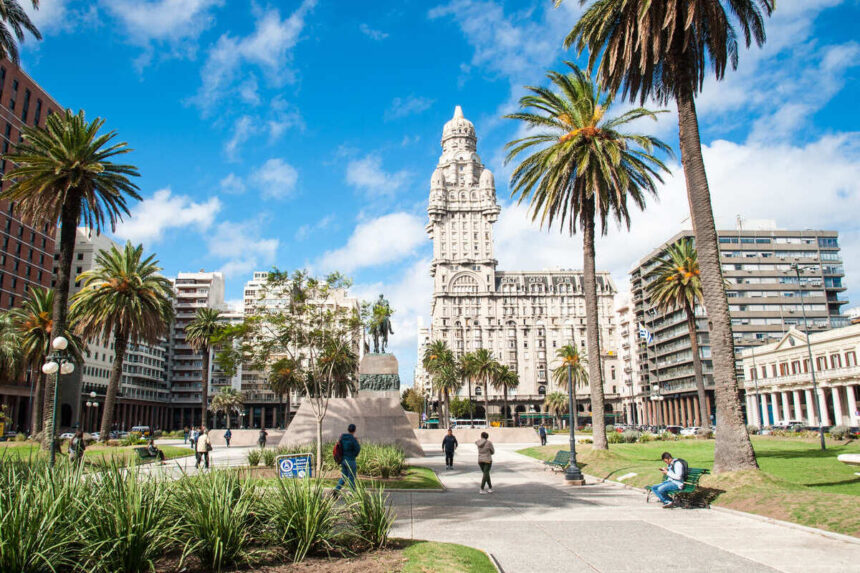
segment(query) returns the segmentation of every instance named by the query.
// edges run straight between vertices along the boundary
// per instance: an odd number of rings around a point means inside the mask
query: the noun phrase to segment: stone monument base
[[[354,398],[333,398],[329,400],[327,413],[323,421],[322,438],[324,443],[336,441],[346,430],[350,423],[357,425],[356,437],[361,442],[399,445],[409,457],[424,456],[424,452],[400,403],[399,396],[392,398],[372,393],[365,392]],[[310,444],[316,442],[316,417],[309,401],[304,400],[281,440],[279,445],[288,446]]]

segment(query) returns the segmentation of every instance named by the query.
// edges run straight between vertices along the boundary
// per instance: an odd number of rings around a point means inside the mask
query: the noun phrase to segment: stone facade
[[[442,139],[442,154],[431,178],[427,231],[433,241],[433,256],[430,269],[434,282],[430,340],[445,340],[456,355],[482,348],[490,349],[497,360],[515,369],[520,376],[520,386],[509,397],[517,412],[541,409],[545,394],[558,389],[551,381],[551,370],[559,364],[555,356],[558,348],[572,342],[585,349],[585,315],[582,272],[570,270],[518,271],[499,271],[494,253],[493,226],[500,214],[493,175],[481,162],[476,150],[477,140],[474,125],[464,117],[458,105],[452,119],[444,125]],[[614,285],[608,272],[597,272],[597,281],[600,328],[608,411],[618,412],[621,381],[615,345]],[[500,393],[490,389],[491,415],[500,411]],[[577,252],[575,239],[571,239],[571,253]],[[582,405],[585,417],[590,416],[587,403]],[[460,394],[466,395],[465,385]]]

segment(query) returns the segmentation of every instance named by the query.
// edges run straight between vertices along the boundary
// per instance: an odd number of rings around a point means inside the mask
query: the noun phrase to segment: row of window
[[[756,367],[750,368],[749,372],[750,376],[750,380],[773,378],[804,373],[809,373],[809,358],[795,360],[769,364]],[[845,354],[833,353],[828,356],[820,355],[815,358],[815,363],[816,371],[823,371],[845,367],[857,366],[857,358],[854,350],[843,352]]]

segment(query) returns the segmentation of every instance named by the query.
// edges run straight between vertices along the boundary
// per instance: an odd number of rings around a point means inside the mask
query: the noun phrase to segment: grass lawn
[[[141,446],[113,447],[98,445],[91,445],[85,450],[84,455],[85,462],[95,464],[113,460],[122,465],[137,463],[138,457],[133,448]],[[34,458],[48,457],[48,453],[42,450],[39,445],[31,442],[7,442],[0,444],[0,458],[23,460]],[[166,460],[191,455],[193,454],[187,447],[165,446],[158,447],[164,452]],[[63,445],[63,454],[58,455],[59,460],[67,460],[67,446]]]
[[[837,455],[845,453],[860,453],[860,445],[856,442],[829,442],[827,451],[821,451],[816,440],[787,439],[754,436],[753,441],[761,471],[736,472],[714,476],[705,476],[700,483],[717,495],[714,504],[860,537],[860,476],[853,475],[857,469],[837,461]],[[628,484],[640,487],[660,482],[662,476],[659,472],[661,452],[667,451],[686,460],[691,467],[713,468],[713,440],[680,440],[668,442],[657,441],[640,444],[610,444],[609,452],[595,451],[586,446],[576,452],[579,465],[588,475],[615,480],[629,473],[637,474],[624,480]],[[525,448],[518,453],[545,460],[552,458],[558,450],[567,448],[562,445]]]
[[[489,558],[484,552],[470,547],[454,544],[423,541],[417,541],[397,540],[397,542],[406,545],[402,552],[406,560],[402,569],[402,573],[457,573],[461,572],[478,573],[494,573],[496,570]]]
[[[390,479],[371,478],[359,476],[359,482],[368,487],[382,485],[387,489],[443,489],[442,485],[435,473],[429,468],[417,466],[409,466],[401,477]],[[253,469],[254,479],[264,482],[273,482],[279,479],[274,468],[258,468]],[[335,486],[339,478],[329,477],[322,480],[326,487],[331,487]]]

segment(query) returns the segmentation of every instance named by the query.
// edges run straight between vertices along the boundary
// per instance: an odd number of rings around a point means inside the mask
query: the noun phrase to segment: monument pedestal
[[[399,364],[395,356],[391,354],[368,353],[362,358],[359,368],[359,396],[367,396],[391,398],[396,398],[399,402],[400,394]]]

